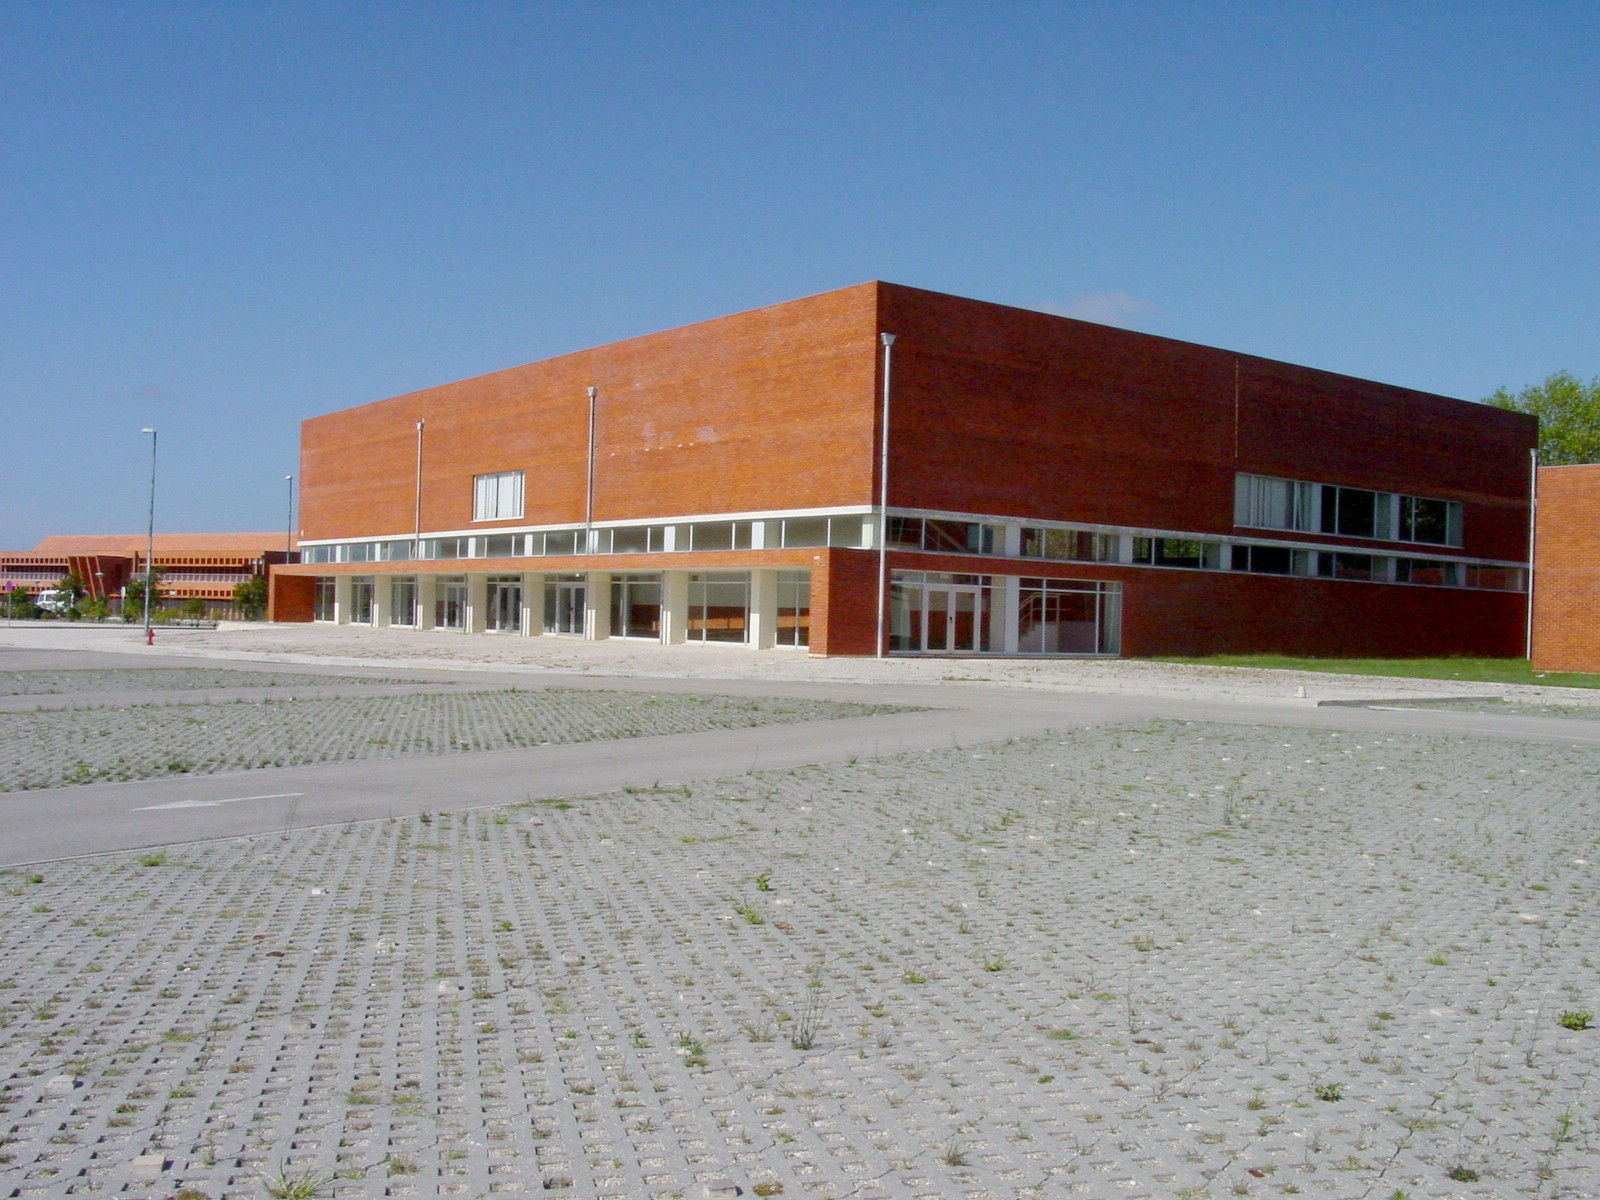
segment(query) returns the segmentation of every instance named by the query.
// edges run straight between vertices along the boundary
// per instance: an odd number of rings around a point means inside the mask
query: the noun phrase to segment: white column
[[[763,568],[750,570],[749,605],[747,644],[754,648],[772,648],[776,643],[778,589],[777,584],[778,572],[774,569]]]
[[[393,576],[375,573],[372,577],[372,618],[374,627],[386,628],[391,624],[392,602],[392,582]]]
[[[996,585],[990,591],[991,608],[990,617],[990,645],[994,650],[1007,654],[1017,654],[1019,645],[1020,579],[1014,576],[991,576]]]
[[[336,624],[344,625],[349,623],[351,612],[351,576],[344,574],[335,575],[335,607],[334,620]]]
[[[584,636],[586,640],[607,640],[610,635],[610,607],[611,577],[609,572],[587,572],[585,592],[585,611]]]
[[[467,575],[467,589],[468,597],[465,627],[467,633],[483,633],[486,626],[487,598],[487,576],[481,573]]]
[[[525,572],[522,576],[522,635],[527,636],[537,636],[542,634],[544,619],[544,577],[542,573],[534,572]]]
[[[421,631],[434,630],[435,624],[437,595],[436,576],[431,574],[419,574],[417,581],[417,629]]]
[[[682,644],[686,642],[689,614],[689,571],[671,570],[662,573],[662,639],[664,644]]]

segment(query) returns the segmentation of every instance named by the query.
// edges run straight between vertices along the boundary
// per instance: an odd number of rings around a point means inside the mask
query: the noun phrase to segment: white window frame
[[[474,522],[519,519],[523,516],[524,492],[524,471],[514,470],[474,476],[473,486],[474,502]]]

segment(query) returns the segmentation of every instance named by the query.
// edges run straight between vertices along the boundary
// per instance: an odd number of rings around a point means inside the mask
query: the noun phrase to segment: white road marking
[[[187,800],[139,808],[131,811],[151,811],[211,807],[240,802],[281,798],[295,798],[305,794],[304,793],[283,793],[209,800]]]

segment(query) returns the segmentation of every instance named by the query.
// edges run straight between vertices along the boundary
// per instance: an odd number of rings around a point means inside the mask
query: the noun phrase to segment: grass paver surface
[[[250,671],[203,668],[143,668],[91,669],[0,671],[0,696],[62,695],[79,693],[256,688],[294,688],[367,686],[415,682],[411,680],[282,672]]]
[[[0,874],[0,1166],[9,1194],[255,1197],[284,1174],[326,1183],[320,1195],[696,1197],[724,1188],[789,1197],[1543,1197],[1590,1195],[1600,1172],[1600,1029],[1565,1029],[1560,1017],[1600,1008],[1599,761],[1575,748],[1163,722],[556,802],[357,824],[23,868]]]
[[[0,792],[191,774],[212,774],[263,768],[481,751],[847,718],[895,709],[807,699],[749,698],[711,695],[663,696],[636,693],[549,689],[243,700],[206,705],[156,704],[0,713]]]

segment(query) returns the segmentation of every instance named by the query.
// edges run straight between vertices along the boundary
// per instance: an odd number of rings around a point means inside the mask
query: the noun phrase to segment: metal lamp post
[[[146,645],[153,645],[153,629],[151,623],[151,599],[153,588],[153,539],[155,500],[157,433],[155,428],[145,427],[140,432],[151,435],[151,457],[147,549],[143,603],[143,621]]]
[[[288,512],[286,528],[285,562],[287,563],[292,552],[294,520],[294,499],[293,474],[285,475],[288,494]]]

